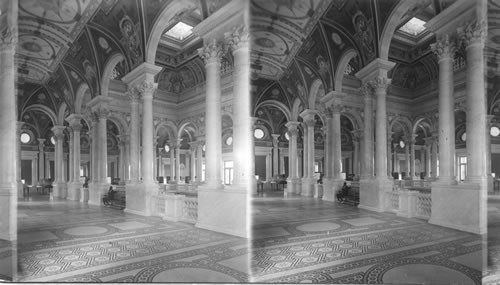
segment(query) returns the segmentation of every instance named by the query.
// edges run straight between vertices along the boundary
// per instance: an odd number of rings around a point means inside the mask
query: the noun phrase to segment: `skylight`
[[[426,22],[415,17],[411,19],[405,24],[399,28],[400,31],[416,36],[418,35],[425,30],[424,24],[426,23]]]
[[[178,22],[178,23],[164,34],[167,36],[169,36],[176,39],[181,41],[188,37],[188,36],[192,34],[192,31],[193,27],[189,25],[182,22]]]

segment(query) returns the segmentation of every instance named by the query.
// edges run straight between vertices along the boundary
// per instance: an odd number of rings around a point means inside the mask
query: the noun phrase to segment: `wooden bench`
[[[104,205],[104,201],[106,201],[110,204],[107,204],[112,207],[119,208],[122,210],[125,209],[126,205],[126,192],[123,190],[115,190],[113,196],[110,200],[108,194],[105,194],[102,200]]]
[[[350,188],[349,186],[348,192],[346,196],[343,196],[343,202],[354,206],[357,206],[359,203],[360,198],[359,197],[359,187],[357,186],[351,186]]]

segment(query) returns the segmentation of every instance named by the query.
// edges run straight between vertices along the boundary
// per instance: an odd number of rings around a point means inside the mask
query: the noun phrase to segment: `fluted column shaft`
[[[178,141],[175,150],[175,159],[176,179],[178,183],[181,183],[182,179],[181,178],[181,164],[180,157],[181,145],[181,141]]]
[[[178,175],[176,172],[176,167],[175,150],[176,146],[172,145],[171,147],[170,145],[170,160],[171,178],[171,183],[172,183],[177,181],[176,177],[176,173]]]
[[[416,153],[415,150],[415,138],[413,137],[410,144],[411,148],[410,168],[410,177],[414,178],[415,176],[416,169],[415,158]]]
[[[97,153],[98,155],[96,163],[97,163],[97,173],[98,181],[102,183],[106,183],[107,173],[107,131],[106,127],[107,121],[107,117],[108,113],[107,110],[100,110],[98,113],[97,136]],[[75,148],[74,152],[76,155],[76,150]],[[76,158],[73,159],[76,161]],[[75,144],[76,149],[76,143]]]
[[[467,114],[466,118],[467,140],[467,174],[466,181],[473,182],[480,182],[485,181],[488,173],[488,156],[487,143],[489,134],[487,117],[487,98],[485,92],[485,78],[484,53],[483,49],[486,36],[486,24],[475,22],[466,26],[461,33],[462,39],[465,43],[467,56],[466,76]]]
[[[434,178],[438,177],[438,167],[437,163],[438,153],[438,141],[437,137],[433,137],[432,144],[432,158],[431,165],[432,177]]]
[[[340,113],[341,109],[340,102],[337,102],[332,104],[331,108],[332,116],[331,124],[328,127],[328,132],[331,137],[331,161],[329,166],[332,172],[332,178],[340,178],[341,174],[341,163],[342,159],[341,146],[341,128]]]
[[[70,183],[74,181],[74,162],[73,164],[74,158],[74,136],[73,132],[70,127],[69,130],[69,165],[68,163],[69,171],[69,181]]]
[[[22,126],[24,125],[24,122],[17,122],[16,127],[16,137],[18,140],[16,144],[16,173],[17,188],[18,192],[18,196],[23,195],[22,189],[23,190],[22,180],[21,163],[22,159],[21,148],[21,144],[19,140],[20,138]]]
[[[142,183],[149,184],[155,184],[154,173],[154,149],[153,142],[154,144],[153,125],[153,95],[157,85],[151,81],[145,80],[135,87],[137,91],[141,95],[143,104],[142,123],[142,156],[141,165]]]
[[[222,160],[221,115],[221,93],[220,74],[221,58],[223,51],[221,46],[215,39],[211,42],[206,44],[202,49],[198,50],[199,54],[204,59],[206,71],[206,96],[205,113],[206,117],[205,122],[205,129],[207,130],[205,136],[206,142],[205,146],[206,168],[205,167],[206,184],[212,187],[218,188],[222,187],[222,170],[221,166]]]
[[[202,182],[202,174],[203,156],[203,141],[199,141],[198,146],[197,144],[197,149],[196,168],[196,173],[197,177],[196,181],[198,182]]]
[[[439,148],[439,181],[448,184],[454,182],[455,138],[454,107],[454,96],[453,63],[454,56],[456,49],[455,44],[449,40],[448,35],[435,42],[437,43],[431,45],[431,48],[438,58],[439,68],[439,100],[438,104],[439,114],[438,124]]]
[[[307,154],[307,158],[305,161],[305,169],[304,178],[313,178],[314,170],[314,160],[315,156],[314,151],[314,130],[315,120],[314,115],[311,111],[306,113],[302,113],[301,115],[303,118],[307,128],[306,137],[304,141],[305,143],[305,151]],[[309,109],[305,111],[310,111]]]
[[[358,178],[360,174],[360,168],[359,170],[360,163],[359,159],[360,155],[360,134],[358,133],[353,136],[354,149],[353,154],[353,174],[355,174]]]
[[[80,172],[80,161],[81,157],[80,146],[80,135],[81,125],[79,121],[71,124],[71,126],[73,133],[73,139],[74,137],[73,144],[74,142],[73,151],[73,182],[79,182]]]
[[[425,166],[426,176],[427,178],[431,177],[431,142],[426,139],[425,150]]]
[[[190,167],[191,185],[195,180],[195,176],[197,175],[196,168],[196,145],[192,145],[190,151]]]

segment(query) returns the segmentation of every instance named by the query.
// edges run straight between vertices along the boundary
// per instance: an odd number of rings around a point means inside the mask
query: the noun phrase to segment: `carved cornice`
[[[223,50],[222,46],[218,41],[214,39],[208,43],[203,46],[203,48],[198,49],[198,53],[200,57],[204,60],[204,62],[206,65],[210,63],[220,63],[223,54]]]
[[[242,48],[248,48],[249,46],[250,34],[249,36],[248,28],[243,24],[241,25],[233,28],[231,32],[225,33],[225,40],[228,48],[229,48],[234,52]]]
[[[446,35],[446,36],[436,41],[436,43],[431,44],[431,49],[434,54],[438,57],[438,61],[440,61],[446,59],[451,59],[453,60],[456,49],[457,51],[456,45],[454,41],[449,39],[448,35]]]
[[[466,23],[464,27],[461,27],[456,30],[458,34],[462,43],[464,44],[466,48],[474,44],[479,44],[483,46],[485,42],[487,33],[486,29],[487,25],[484,21],[479,22],[475,21],[468,23]]]

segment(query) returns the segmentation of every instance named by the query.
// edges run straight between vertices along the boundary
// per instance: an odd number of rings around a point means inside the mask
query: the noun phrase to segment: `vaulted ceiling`
[[[56,114],[61,104],[66,103],[69,112],[73,112],[76,95],[82,84],[88,85],[90,96],[94,97],[101,94],[101,80],[105,67],[113,56],[121,55],[122,61],[117,64],[111,77],[118,80],[134,68],[145,61],[146,42],[154,24],[165,7],[176,0],[48,0],[41,1],[31,0],[19,0],[18,24],[19,28],[19,42],[16,55],[16,62],[18,69],[18,103],[20,116],[26,108],[32,105],[44,106]],[[173,93],[179,94],[188,88],[205,80],[203,64],[196,51],[202,44],[202,40],[194,35],[189,35],[183,38],[164,35],[160,40],[156,55],[156,64],[165,68],[159,75],[159,89]],[[194,27],[221,7],[227,4],[230,0],[185,0],[187,9],[176,15],[166,31],[174,27],[178,22]]]

